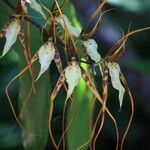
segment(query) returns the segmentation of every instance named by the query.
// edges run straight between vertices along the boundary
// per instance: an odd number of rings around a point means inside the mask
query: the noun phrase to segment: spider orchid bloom
[[[97,50],[98,48],[98,46],[95,40],[93,39],[89,39],[85,41],[82,41],[82,43],[84,46],[87,52],[87,53],[91,59],[97,63],[101,60],[101,57]]]
[[[110,62],[112,63],[108,63],[109,74],[110,74],[112,86],[117,90],[119,91],[119,96],[118,96],[120,105],[120,109],[122,107],[123,99],[125,90],[121,83],[119,75],[120,75],[120,68],[119,64],[118,64],[114,62]],[[94,39],[89,39],[86,41],[82,41],[83,44],[87,52],[87,53],[91,59],[95,61],[97,63],[102,59],[100,54],[99,54],[97,50],[98,48],[98,46]],[[102,76],[103,76],[103,74],[102,70],[101,65],[99,65]]]
[[[38,52],[39,61],[41,65],[40,71],[38,76],[36,80],[37,81],[44,72],[48,69],[50,65],[52,60],[53,60],[55,55],[55,50],[54,45],[49,39],[48,42],[47,42],[43,45],[41,46]]]
[[[67,101],[69,97],[70,97],[73,92],[74,88],[78,85],[81,75],[81,69],[79,65],[78,65],[76,61],[72,61],[67,68],[66,67],[65,74],[66,82],[68,83],[68,87],[66,101]]]
[[[65,30],[65,26],[66,26],[70,34],[76,37],[78,37],[80,34],[80,30],[73,26],[66,15],[63,14],[63,16],[61,16],[57,18],[56,17],[56,22],[60,24],[61,24],[61,25]]]
[[[16,42],[17,38],[18,35],[21,29],[20,20],[15,18],[15,19],[12,20],[9,24],[7,28],[5,28],[3,29],[7,31],[1,31],[4,32],[6,39],[6,43],[5,43],[3,51],[2,56],[0,56],[1,59],[10,49],[12,45]]]
[[[120,109],[122,107],[123,99],[125,91],[125,90],[122,84],[121,85],[120,76],[120,70],[121,72],[119,64],[112,62],[113,63],[108,63],[109,72],[111,79],[112,86],[117,90],[119,91],[119,96],[118,96],[120,105]]]
[[[33,9],[42,15],[45,20],[46,18],[46,17],[42,9],[40,4],[35,0],[26,0],[26,1],[32,9]]]

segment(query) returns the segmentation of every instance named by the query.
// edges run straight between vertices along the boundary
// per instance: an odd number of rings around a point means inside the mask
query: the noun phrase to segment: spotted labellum
[[[95,40],[93,39],[89,39],[85,41],[82,41],[82,45],[83,44],[85,48],[87,53],[91,59],[97,63],[101,60],[101,57],[97,50],[98,48],[98,46]]]
[[[118,95],[120,105],[120,109],[122,107],[123,99],[125,91],[124,87],[123,86],[121,83],[120,78],[120,68],[119,64],[112,62],[114,63],[110,63],[108,64],[109,72],[111,79],[112,86],[117,90],[119,91],[119,97]]]
[[[10,49],[15,42],[16,42],[18,34],[19,34],[21,28],[20,21],[19,19],[13,19],[10,23],[6,29],[5,34],[6,39],[6,43],[5,43],[2,55],[0,58],[4,56]]]
[[[55,54],[55,50],[54,45],[51,40],[47,40],[49,41],[45,43],[45,44],[41,46],[38,52],[39,61],[41,65],[40,71],[38,76],[36,80],[37,81],[40,77],[49,67],[51,63],[51,62],[54,58]]]
[[[61,24],[61,25],[65,30],[65,26],[66,26],[70,34],[76,37],[78,37],[80,34],[80,30],[73,26],[66,15],[62,15],[64,16],[61,16],[57,18],[56,17],[56,21],[60,24]]]
[[[78,85],[81,75],[81,69],[79,65],[78,65],[76,61],[73,61],[73,63],[72,61],[66,69],[65,74],[66,82],[68,83],[68,87],[66,100],[70,97],[73,92],[74,88]]]

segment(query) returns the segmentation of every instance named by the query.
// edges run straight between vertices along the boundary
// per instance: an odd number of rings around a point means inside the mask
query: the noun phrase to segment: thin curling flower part
[[[80,30],[73,26],[66,15],[62,14],[64,15],[57,18],[56,19],[57,22],[61,24],[61,25],[65,30],[65,26],[66,26],[70,34],[76,37],[78,37],[80,34]]]
[[[2,55],[0,58],[4,56],[10,49],[15,42],[16,42],[18,34],[19,34],[21,28],[20,21],[19,19],[13,19],[8,26],[5,33],[6,41],[6,43],[5,43]]]
[[[42,9],[40,4],[35,0],[26,0],[26,1],[30,6],[30,7],[42,15],[45,20],[46,18],[46,17]]]
[[[47,40],[49,41],[45,43],[45,44],[41,46],[38,52],[39,61],[41,65],[40,71],[38,76],[36,80],[37,81],[44,72],[48,69],[50,65],[52,60],[54,59],[55,51],[54,45],[51,41]]]
[[[101,60],[101,57],[97,50],[98,48],[98,46],[95,40],[93,39],[89,39],[85,41],[82,41],[82,43],[84,46],[87,52],[87,53],[91,59],[97,63]]]
[[[22,9],[25,14],[28,14],[28,10],[26,4],[26,0],[20,0],[21,9]]]
[[[122,107],[124,94],[125,92],[125,90],[122,84],[121,85],[120,76],[120,68],[119,64],[112,62],[114,63],[110,63],[108,64],[109,72],[111,79],[112,86],[117,90],[119,91],[119,97],[118,95],[120,105],[120,109]]]
[[[81,70],[79,66],[76,61],[73,61],[73,63],[72,61],[66,69],[65,74],[66,82],[68,83],[68,87],[66,101],[67,101],[69,97],[70,97],[73,92],[74,88],[78,85],[81,75]]]

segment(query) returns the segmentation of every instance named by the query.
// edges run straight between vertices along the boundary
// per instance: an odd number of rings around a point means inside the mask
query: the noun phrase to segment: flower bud
[[[79,29],[78,29],[72,25],[67,16],[63,15],[61,18],[61,16],[57,18],[56,19],[57,22],[61,24],[61,25],[65,30],[65,24],[70,34],[76,37],[77,37],[81,34],[80,33]]]

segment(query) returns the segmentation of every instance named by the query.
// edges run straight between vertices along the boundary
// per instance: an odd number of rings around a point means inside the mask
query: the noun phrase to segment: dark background
[[[134,97],[135,107],[135,112],[133,121],[130,129],[126,139],[124,149],[131,150],[143,150],[150,149],[150,106],[150,39],[150,31],[145,31],[130,37],[127,42],[125,52],[123,56],[119,61],[122,70],[127,80],[132,91]],[[110,8],[116,8],[116,10],[109,13],[104,16],[102,23],[98,31],[93,37],[98,43],[99,47],[99,51],[103,57],[111,47],[116,40],[121,36],[121,30],[122,28],[126,34],[130,23],[132,20],[131,30],[149,26],[150,24],[150,0],[131,0],[125,0],[108,0],[103,10]],[[7,83],[19,70],[18,65],[17,57],[14,51],[10,53],[7,57],[0,60],[0,149],[22,149],[21,137],[17,126],[14,120],[7,101],[4,90]],[[76,13],[81,24],[84,25],[98,4],[97,0],[73,0],[74,5],[76,9]],[[113,149],[115,142],[115,138],[112,132],[113,125],[109,125],[110,121],[106,119],[106,123],[104,124],[104,128],[97,142],[96,149]],[[121,113],[115,112],[118,108],[118,103],[112,99],[108,104],[112,109],[113,113],[117,116],[118,125],[121,131],[123,131],[126,122],[129,118],[130,111],[128,98],[126,93]],[[15,81],[11,87],[12,98],[14,99],[14,103],[17,111],[18,84],[18,81]],[[0,11],[6,11],[7,14],[11,13],[10,10],[3,1],[0,1]],[[0,40],[0,53],[2,52],[2,48],[4,44],[4,40]],[[114,97],[117,96],[113,89],[110,88],[112,93],[108,94]],[[0,18],[0,27],[4,26],[4,21]],[[53,71],[51,68],[51,74]]]

